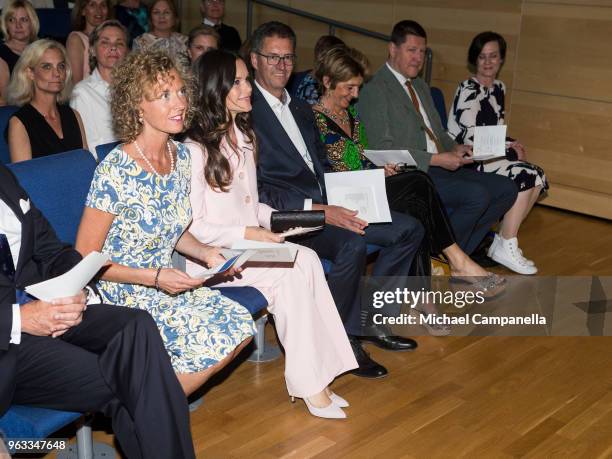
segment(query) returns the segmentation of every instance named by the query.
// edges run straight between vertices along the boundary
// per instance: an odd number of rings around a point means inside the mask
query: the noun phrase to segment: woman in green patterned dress
[[[218,250],[200,243],[187,230],[191,222],[191,210],[189,198],[191,174],[191,158],[185,146],[170,139],[171,135],[180,133],[189,122],[191,89],[188,78],[168,54],[153,51],[129,55],[115,70],[111,90],[111,108],[115,132],[122,141],[97,167],[88,196],[77,239],[77,248],[84,256],[95,249],[110,254],[112,264],[103,271],[99,286],[104,299],[112,304],[146,309],[156,321],[174,368],[186,394],[193,392],[214,373],[224,366],[247,344],[254,332],[254,325],[250,314],[245,308],[215,291],[202,286],[203,281],[171,267],[171,256],[174,249],[209,266],[216,266],[224,261]]]

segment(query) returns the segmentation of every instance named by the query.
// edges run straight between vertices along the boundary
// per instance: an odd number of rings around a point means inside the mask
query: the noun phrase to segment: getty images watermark
[[[608,336],[612,335],[612,277],[568,277],[506,276],[507,282],[502,292],[483,290],[478,283],[479,279],[465,279],[460,282],[448,277],[438,276],[432,278],[420,277],[367,277],[362,280],[361,313],[363,331],[366,335],[373,325],[384,325],[391,328],[392,332],[406,336],[415,336],[427,334],[427,327],[441,325],[450,328],[450,334],[456,336]]]

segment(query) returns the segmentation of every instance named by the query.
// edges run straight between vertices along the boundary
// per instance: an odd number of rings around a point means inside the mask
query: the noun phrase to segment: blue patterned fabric
[[[188,150],[179,142],[175,170],[169,175],[160,177],[143,169],[118,146],[97,167],[86,203],[90,207],[115,215],[102,250],[111,256],[113,262],[132,267],[146,268],[171,267],[172,250],[191,221],[191,210],[189,198],[191,174],[191,162]],[[100,281],[99,286],[106,303],[146,309],[156,321],[175,370],[181,374],[201,371],[222,360],[244,340],[255,333],[254,323],[248,310],[214,290],[203,287],[174,296],[147,286]]]
[[[295,96],[307,102],[308,104],[313,105],[319,101],[320,97],[317,81],[313,78],[311,74],[307,74],[301,81],[297,88]]]

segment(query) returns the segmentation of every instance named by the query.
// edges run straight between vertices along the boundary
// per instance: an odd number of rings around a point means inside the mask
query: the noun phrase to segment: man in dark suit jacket
[[[202,17],[202,24],[213,26],[220,36],[219,48],[238,53],[242,43],[239,33],[236,28],[222,23],[222,21],[224,14],[225,0],[201,0],[200,10]]]
[[[418,75],[422,67],[427,44],[425,31],[417,22],[405,20],[395,25],[389,45],[389,59],[360,92],[359,111],[367,132],[370,149],[408,149],[415,159],[420,169],[429,173],[446,207],[452,209],[450,220],[459,245],[468,255],[473,252],[489,230],[513,205],[518,191],[512,180],[499,175],[483,173],[465,166],[473,163],[470,147],[456,144],[444,130],[432,100],[429,87]]]
[[[387,373],[385,368],[371,360],[364,352],[357,338],[368,340],[386,349],[405,350],[417,348],[415,341],[397,336],[389,336],[387,331],[376,327],[363,329],[360,308],[359,283],[365,267],[366,257],[366,242],[382,246],[373,271],[373,276],[408,276],[414,255],[424,235],[424,229],[418,221],[407,215],[392,213],[393,223],[369,226],[355,215],[358,213],[341,207],[327,205],[324,180],[324,174],[328,167],[325,148],[320,140],[311,108],[304,101],[291,99],[285,88],[292,70],[295,56],[295,33],[287,26],[276,21],[259,26],[252,38],[251,64],[255,70],[252,117],[257,140],[258,162],[258,180],[260,200],[279,210],[295,210],[304,208],[306,200],[313,203],[311,208],[325,211],[326,225],[323,231],[315,235],[300,238],[298,242],[315,250],[320,256],[333,261],[333,267],[328,276],[329,286],[348,334],[360,367],[353,373],[365,377],[381,377]]]
[[[53,230],[8,169],[0,164],[0,375],[0,418],[12,403],[79,412],[102,412],[112,418],[114,432],[128,458],[195,458],[189,427],[189,418],[186,399],[174,372],[155,323],[145,311],[101,304],[86,305],[86,294],[47,302],[28,298],[23,291],[24,287],[62,274],[81,261],[80,254],[58,240]]]

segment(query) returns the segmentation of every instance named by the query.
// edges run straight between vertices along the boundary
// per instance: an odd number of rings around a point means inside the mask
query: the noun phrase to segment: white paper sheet
[[[291,228],[281,233],[278,233],[280,236],[287,237],[305,234],[316,231],[318,231],[324,228],[324,224],[320,226],[312,227],[299,227]]]
[[[505,155],[507,125],[497,125],[495,126],[476,126],[474,129],[474,137],[473,156],[474,160],[484,160],[506,156]]]
[[[404,164],[408,166],[417,166],[416,162],[408,150],[365,150],[364,155],[377,166],[381,167],[387,164]]]
[[[380,223],[392,221],[386,192],[384,170],[380,169],[329,173],[324,175],[328,201],[329,205],[335,205],[358,211],[358,217],[370,223]]]
[[[109,255],[93,251],[89,254],[68,272],[54,278],[35,284],[25,287],[25,291],[32,296],[41,300],[49,302],[55,299],[60,298],[75,296],[82,290],[109,259]]]
[[[256,241],[243,239],[234,242],[231,247],[231,251],[241,251],[239,252],[250,251],[254,252],[249,257],[247,261],[251,262],[266,263],[290,263],[294,262],[297,255],[297,248],[289,244]],[[229,251],[225,250],[221,252],[225,256]]]
[[[226,259],[226,261],[215,267],[208,269],[197,274],[192,278],[201,279],[207,279],[217,274],[223,273],[233,267],[238,268],[244,264],[254,253],[254,251],[223,251],[222,249],[221,253]]]

